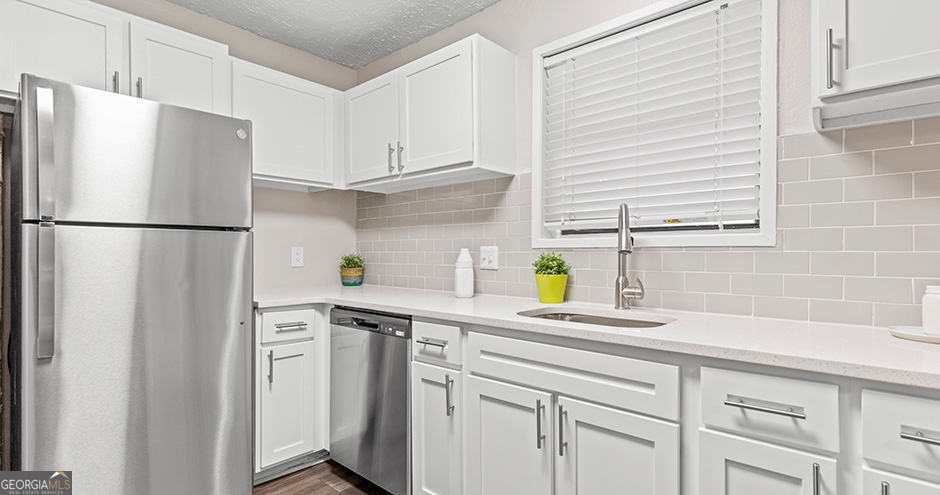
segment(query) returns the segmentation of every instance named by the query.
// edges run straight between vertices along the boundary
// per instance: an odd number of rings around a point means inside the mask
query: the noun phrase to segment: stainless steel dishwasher
[[[336,307],[331,310],[330,441],[330,453],[332,459],[395,495],[404,495],[409,492],[410,470],[409,411],[409,373],[411,325],[411,316],[397,315]]]

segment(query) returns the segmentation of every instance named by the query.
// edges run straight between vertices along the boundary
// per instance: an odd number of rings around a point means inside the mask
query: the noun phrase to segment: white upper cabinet
[[[398,96],[398,83],[397,74],[393,72],[376,78],[345,92],[346,132],[347,182],[351,183],[386,178],[397,175],[399,160],[397,148],[399,141]]]
[[[555,468],[557,494],[572,495],[586,495],[612,492],[616,486],[633,495],[679,495],[679,425],[633,414],[561,396],[557,400],[557,412],[560,425],[556,441],[558,452]]]
[[[940,75],[940,31],[936,27],[940,14],[940,3],[935,0],[907,0],[896,2],[883,2],[864,0],[817,1],[818,22],[816,35],[822,43],[822,52],[817,59],[822,66],[816,73],[825,76],[815,82],[820,96],[846,93],[889,85],[919,80]],[[832,79],[830,85],[828,65],[831,59]],[[827,43],[831,29],[831,46]]]
[[[126,91],[128,78],[125,45],[127,20],[114,11],[90,2],[67,0],[0,0],[0,89],[17,93],[20,74],[24,73],[103,90]]]
[[[341,92],[318,84],[238,59],[233,59],[233,116],[253,121],[253,171],[256,179],[318,187],[333,185],[335,158],[334,142],[336,138],[336,100],[342,96]]]
[[[169,104],[231,116],[231,64],[226,45],[165,26],[141,19],[133,19],[130,27],[131,81],[132,95]]]
[[[876,1],[866,0],[813,0],[814,24],[812,54],[813,63],[812,85],[814,94],[819,100],[813,110],[817,129],[834,129],[938,115],[935,102],[940,99],[940,86],[936,78],[940,77],[940,31],[936,27],[936,21],[940,16],[940,2],[933,0]]]
[[[473,160],[472,70],[471,39],[467,38],[409,64],[399,69],[400,119],[400,131],[402,151],[402,173],[413,173],[438,167],[469,162]]]
[[[478,35],[473,35],[346,92],[347,143],[347,181],[350,188],[388,193],[426,187],[459,183],[513,174],[515,169],[515,58],[513,54]]]

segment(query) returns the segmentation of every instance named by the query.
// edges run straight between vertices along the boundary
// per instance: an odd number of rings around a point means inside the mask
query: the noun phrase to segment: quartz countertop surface
[[[405,314],[420,318],[428,318],[606,343],[844,376],[904,385],[940,389],[940,345],[901,340],[891,336],[886,328],[866,326],[651,309],[630,309],[625,315],[636,319],[663,317],[676,319],[666,325],[650,328],[617,328],[519,316],[516,312],[546,307],[569,310],[579,308],[597,311],[611,311],[611,306],[576,302],[547,305],[530,298],[487,295],[478,295],[468,299],[458,299],[448,292],[365,285],[367,286],[326,289],[317,293],[280,298],[257,298],[257,307],[263,311],[279,307],[323,303]]]

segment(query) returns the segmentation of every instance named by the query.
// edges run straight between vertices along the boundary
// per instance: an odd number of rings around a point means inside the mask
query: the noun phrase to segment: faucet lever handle
[[[639,277],[636,278],[637,290],[637,294],[634,298],[638,300],[642,300],[645,296],[645,288],[642,282]]]

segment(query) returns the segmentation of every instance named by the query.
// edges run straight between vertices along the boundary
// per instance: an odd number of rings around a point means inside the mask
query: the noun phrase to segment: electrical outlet
[[[480,251],[480,269],[489,270],[498,270],[498,246],[481,246]]]
[[[291,267],[304,267],[304,247],[291,247]]]

